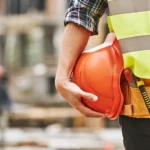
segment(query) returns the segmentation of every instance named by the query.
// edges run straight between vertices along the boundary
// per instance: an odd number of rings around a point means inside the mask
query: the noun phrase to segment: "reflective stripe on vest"
[[[150,1],[148,0],[108,0],[109,4],[110,15],[114,15],[121,14],[130,13],[141,12],[149,10],[150,6]]]
[[[150,78],[150,0],[108,0],[109,10],[110,15],[109,18],[109,24],[110,30],[115,32],[117,39],[118,39],[123,53],[125,68],[130,68],[134,73],[136,75],[142,78]]]

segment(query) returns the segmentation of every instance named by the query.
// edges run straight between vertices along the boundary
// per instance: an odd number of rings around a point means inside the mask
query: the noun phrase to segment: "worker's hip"
[[[144,87],[143,85],[145,91],[141,91],[144,89],[139,89],[141,88],[134,86],[136,87],[131,86],[128,82],[124,82],[124,80],[121,84],[121,86],[124,97],[124,103],[122,111],[122,115],[123,115],[136,118],[150,118],[150,98],[149,100],[150,92],[150,79],[143,79],[144,85]]]

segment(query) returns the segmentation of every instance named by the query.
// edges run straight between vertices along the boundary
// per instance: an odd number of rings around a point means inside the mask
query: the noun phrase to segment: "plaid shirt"
[[[65,25],[69,22],[73,22],[79,25],[81,25],[94,34],[97,34],[98,32],[98,25],[100,17],[103,15],[108,6],[107,0],[70,0],[70,6],[68,10],[67,11],[64,23],[65,23]]]

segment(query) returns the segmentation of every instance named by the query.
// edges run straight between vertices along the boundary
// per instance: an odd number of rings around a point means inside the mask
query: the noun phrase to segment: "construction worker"
[[[145,83],[149,83],[150,75],[150,46],[149,42],[150,36],[150,14],[149,9],[150,0],[93,0],[70,0],[70,6],[67,12],[65,20],[65,25],[66,25],[63,36],[62,41],[60,54],[58,68],[56,76],[56,88],[61,94],[72,106],[78,110],[87,117],[103,117],[104,115],[94,111],[84,105],[81,100],[81,96],[91,101],[97,101],[97,96],[91,93],[86,92],[81,90],[77,85],[71,82],[71,78],[73,69],[78,58],[86,46],[90,36],[98,33],[97,29],[100,17],[102,16],[107,9],[109,9],[109,13],[108,22],[110,31],[115,33],[117,39],[118,39],[122,52],[124,60],[124,68],[130,68],[133,73],[140,78],[144,79]],[[139,88],[132,88],[125,84],[123,88],[125,98],[125,102],[123,114],[119,117],[119,121],[122,128],[123,139],[125,148],[127,150],[150,150],[150,146],[149,142],[150,138],[150,116],[148,111],[147,111],[142,98],[138,89]],[[146,89],[149,90],[149,87]],[[130,94],[127,92],[130,91]]]

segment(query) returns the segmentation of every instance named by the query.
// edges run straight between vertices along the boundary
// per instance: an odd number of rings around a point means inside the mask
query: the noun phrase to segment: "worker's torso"
[[[111,27],[115,33],[117,38],[118,39],[123,53],[125,68],[131,68],[134,73],[138,76],[142,78],[149,78],[150,80],[150,0],[108,0],[110,21],[111,25]]]

